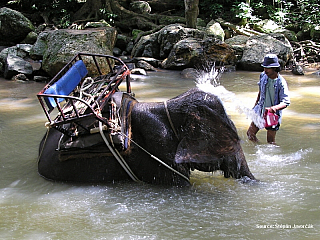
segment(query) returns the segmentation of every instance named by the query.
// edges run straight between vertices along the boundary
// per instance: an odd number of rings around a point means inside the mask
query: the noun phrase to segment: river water
[[[224,103],[227,112],[237,127],[249,167],[255,176],[261,182],[245,184],[233,179],[226,179],[219,173],[210,173],[192,172],[192,188],[164,187],[133,183],[121,183],[98,185],[81,185],[50,182],[37,175],[37,158],[38,144],[46,130],[44,126],[46,119],[36,98],[36,94],[45,84],[32,82],[28,83],[13,82],[0,78],[0,239],[167,239],[317,239],[320,233],[320,166],[319,162],[320,118],[320,78],[314,75],[294,76],[289,73],[283,73],[289,85],[292,103],[290,107],[284,110],[283,122],[276,139],[279,146],[272,146],[266,143],[266,131],[262,130],[257,134],[262,143],[254,144],[246,140],[246,132],[251,120],[243,113],[238,113],[239,106],[251,108],[256,98],[258,72],[225,72],[219,80],[228,92],[235,94]],[[194,80],[181,79],[178,72],[159,71],[146,77],[138,77],[131,85],[139,101],[162,101],[175,96],[195,86]]]

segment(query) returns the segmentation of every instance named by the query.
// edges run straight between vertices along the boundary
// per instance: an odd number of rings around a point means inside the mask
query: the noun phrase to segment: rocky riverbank
[[[121,58],[133,68],[139,68],[148,71],[154,71],[158,68],[181,70],[192,68],[206,68],[213,64],[226,66],[230,69],[262,71],[261,63],[266,53],[274,53],[278,55],[282,67],[292,70],[294,74],[303,74],[311,69],[318,74],[318,67],[316,63],[320,61],[318,51],[320,43],[310,40],[298,41],[295,32],[275,26],[266,21],[259,31],[253,29],[242,31],[236,31],[232,25],[220,19],[213,20],[204,26],[198,26],[197,29],[187,28],[182,24],[171,24],[149,32],[141,32],[133,38],[119,34],[116,29],[104,22],[88,23],[84,29],[53,29],[44,25],[34,27],[30,20],[18,12],[7,8],[0,8],[1,33],[0,72],[6,79],[45,81],[52,77],[78,52],[84,52],[114,55]],[[273,26],[269,30],[267,26]]]

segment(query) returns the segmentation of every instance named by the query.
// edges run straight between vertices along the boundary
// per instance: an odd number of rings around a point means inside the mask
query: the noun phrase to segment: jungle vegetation
[[[320,0],[235,0],[193,0],[198,2],[199,12],[199,17],[206,22],[210,21],[211,19],[222,18],[227,21],[244,25],[263,19],[270,19],[283,26],[293,25],[298,27],[306,24],[311,24],[320,25],[319,13],[320,9]],[[134,13],[130,13],[130,5],[134,0],[32,0],[0,0],[0,7],[8,7],[24,13],[29,17],[37,24],[45,23],[48,24],[54,24],[59,28],[67,28],[75,22],[100,20],[103,19],[111,25],[116,25],[116,23],[134,15]],[[149,17],[144,16],[145,21],[149,21],[156,25],[157,21],[156,15],[169,15],[184,16],[184,8],[185,0],[146,0],[146,2],[153,3],[162,3],[166,5],[168,9],[164,12],[160,12],[162,8],[152,10]]]

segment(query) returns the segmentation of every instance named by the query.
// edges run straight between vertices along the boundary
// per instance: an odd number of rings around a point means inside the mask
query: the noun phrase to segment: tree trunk
[[[192,28],[196,28],[197,18],[199,14],[199,7],[198,9],[199,0],[184,0],[185,6],[185,13],[186,23],[187,27]]]
[[[107,16],[100,14],[99,10],[103,8],[106,12],[115,16],[115,21],[112,25],[116,27],[121,32],[125,32],[130,33],[134,29],[139,29],[145,31],[156,29],[162,25],[168,25],[174,23],[185,23],[185,18],[178,16],[166,16],[159,14],[141,14],[128,10],[120,4],[124,1],[114,0],[87,0],[81,8],[74,15],[72,21],[77,22],[96,21],[102,19]],[[193,0],[198,3],[199,0]],[[196,24],[196,16],[194,22]]]
[[[100,16],[99,12],[102,7],[102,0],[87,0],[84,4],[73,16],[73,21],[78,20],[93,20],[98,21]]]

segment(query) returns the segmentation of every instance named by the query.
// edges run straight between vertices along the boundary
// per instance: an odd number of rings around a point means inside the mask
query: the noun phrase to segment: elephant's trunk
[[[224,176],[227,178],[231,176],[232,177],[238,179],[243,177],[247,177],[251,179],[251,180],[255,180],[255,178],[249,169],[242,149],[240,146],[240,148],[235,154],[225,157],[223,163],[220,169],[224,172]]]

